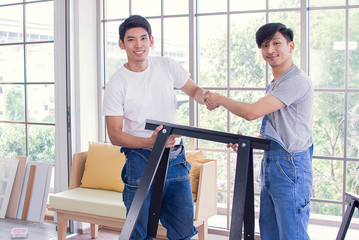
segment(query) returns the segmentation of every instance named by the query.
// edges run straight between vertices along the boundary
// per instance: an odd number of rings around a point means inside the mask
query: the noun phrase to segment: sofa
[[[126,209],[123,203],[122,198],[123,183],[120,177],[120,172],[126,160],[124,154],[120,152],[120,147],[114,146],[110,144],[94,142],[90,142],[89,148],[88,152],[74,153],[69,182],[69,190],[49,195],[49,210],[56,212],[57,216],[57,222],[58,240],[65,240],[68,228],[68,220],[72,220],[90,223],[91,237],[93,239],[98,237],[98,225],[121,230],[124,224],[126,217]],[[190,174],[192,191],[194,202],[194,224],[198,230],[198,239],[204,240],[208,238],[208,218],[216,214],[217,210],[216,205],[216,189],[217,183],[216,160],[205,159],[203,151],[186,151],[186,159],[190,162],[192,167]],[[166,239],[166,229],[159,224],[157,234],[157,238],[162,239]]]

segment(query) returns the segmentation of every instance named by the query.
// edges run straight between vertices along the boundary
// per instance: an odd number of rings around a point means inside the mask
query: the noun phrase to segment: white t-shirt
[[[190,74],[179,64],[170,58],[164,57],[148,57],[148,66],[146,70],[142,72],[132,72],[123,66],[113,75],[111,79],[106,85],[103,107],[103,114],[106,116],[123,116],[124,120],[124,127],[123,131],[132,135],[139,137],[150,137],[153,131],[145,130],[145,120],[148,119],[176,123],[176,115],[174,93],[174,88],[182,88],[188,81]]]

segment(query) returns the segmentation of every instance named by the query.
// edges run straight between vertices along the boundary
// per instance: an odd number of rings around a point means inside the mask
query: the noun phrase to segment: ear
[[[154,44],[154,37],[152,35],[150,38],[150,46],[151,48]]]
[[[290,53],[292,53],[294,51],[295,47],[295,45],[293,41],[289,43],[290,47],[289,45],[290,49]]]
[[[126,49],[125,48],[124,44],[120,38],[119,42],[119,46],[121,49],[122,50]]]

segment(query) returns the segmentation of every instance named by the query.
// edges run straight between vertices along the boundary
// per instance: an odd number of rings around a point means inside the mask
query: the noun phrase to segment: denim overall
[[[191,168],[190,164],[186,161],[184,148],[181,144],[181,148],[177,156],[170,155],[167,176],[165,183],[160,214],[160,219],[161,223],[167,230],[167,235],[168,239],[189,239],[197,233],[197,229],[193,226],[194,212],[193,200],[190,182],[190,178],[189,173]],[[123,200],[128,212],[151,152],[149,149],[140,149],[122,148],[121,151],[125,153],[127,159],[122,171],[122,179],[125,185],[123,193]],[[148,218],[151,198],[153,190],[153,184],[152,184],[140,214],[131,239],[152,239],[147,237],[147,232]]]
[[[312,163],[313,145],[305,151],[297,153],[292,153],[286,148],[278,134],[266,116],[264,116],[260,133],[267,139],[271,139],[269,150],[264,152],[261,169],[261,184],[259,225],[260,225],[261,240],[305,240],[310,239],[307,233],[307,229],[310,209],[310,201],[312,186]]]

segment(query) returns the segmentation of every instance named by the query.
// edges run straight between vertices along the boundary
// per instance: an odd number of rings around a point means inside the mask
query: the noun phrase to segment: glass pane
[[[310,3],[310,7],[314,7],[329,6],[344,6],[346,4],[346,0],[329,0],[331,1],[325,0],[310,0],[309,3]]]
[[[164,48],[164,55],[172,58],[181,64],[185,69],[189,70],[189,43],[188,18],[169,18],[164,20],[164,42],[163,40]]]
[[[186,14],[190,13],[189,12],[189,5],[188,1],[169,0],[164,0],[163,6],[164,10],[164,14],[167,15]]]
[[[227,1],[209,0],[198,0],[197,2],[198,6],[197,4],[198,13],[202,13],[219,12],[226,12],[227,10]]]
[[[1,0],[0,5],[1,7],[1,5],[12,4],[17,3],[21,3],[24,1],[22,0]]]
[[[161,19],[148,19],[149,22],[151,26],[152,32],[152,34],[154,38],[154,44],[152,48],[151,49],[150,56],[162,56],[161,51],[162,45],[161,26]]]
[[[218,192],[217,195],[217,214],[213,216],[208,219],[208,226],[225,229],[227,228],[227,193],[225,192]]]
[[[342,214],[342,206],[341,204],[325,203],[312,201],[311,204],[311,212],[310,210],[311,217],[313,217],[317,214],[323,215],[334,216],[341,216]],[[341,218],[338,218],[339,221],[341,221]],[[337,234],[337,233],[338,232],[334,233]],[[317,238],[320,239],[322,238]]]
[[[206,106],[204,105],[199,105],[199,127],[202,128],[210,129],[227,132],[227,115],[228,111],[224,108],[220,107],[212,111],[207,110]],[[226,145],[222,143],[215,142],[203,140],[199,140],[199,146],[202,148],[215,148],[224,150],[226,149]],[[226,95],[226,91],[220,91],[216,90],[215,92],[217,92],[223,95]]]
[[[359,195],[359,162],[349,161],[347,163],[347,171],[346,180],[347,184],[346,189],[347,192],[351,192]]]
[[[53,2],[45,2],[29,4],[26,5],[26,42],[39,41],[48,41],[54,39],[54,17]]]
[[[160,16],[161,14],[161,0],[150,0],[152,1],[144,0],[132,0],[132,11],[131,15],[137,14],[145,17],[150,16]]]
[[[26,156],[26,146],[25,139],[26,133],[25,126],[26,125],[22,124],[0,123],[0,156],[10,158],[18,156]]]
[[[0,46],[0,82],[24,82],[24,66],[23,68],[24,56],[23,45],[4,45]]]
[[[1,18],[0,23],[0,43],[7,43],[22,42],[23,40],[23,9],[22,5],[14,5],[16,6],[12,6],[0,7],[0,14]]]
[[[341,201],[343,190],[343,162],[338,160],[317,159],[313,159],[313,184],[312,197],[316,199],[335,200]],[[318,209],[318,214],[325,210]]]
[[[269,0],[269,8],[273,9],[274,8],[278,9],[289,8],[299,8],[300,6],[300,0]]]
[[[15,85],[4,85],[0,84],[0,120],[9,121],[14,121],[21,122],[25,121],[25,107],[24,88],[23,86]]]
[[[49,123],[55,123],[55,115],[54,92],[54,85],[43,85],[38,84],[34,85],[27,85],[28,111],[27,109],[28,115],[28,122]]]
[[[238,133],[238,131],[242,132],[243,135],[246,135],[255,137],[259,135],[260,134],[260,130],[262,119],[263,118],[259,118],[257,119],[252,121],[248,121],[242,118],[241,118],[234,114],[230,113],[230,130],[228,130],[232,133]],[[257,101],[261,98],[265,96],[265,91],[257,91],[247,90],[239,91],[235,90],[237,91],[231,91],[230,94],[230,98],[241,101],[245,100],[246,101],[244,102],[253,103]]]
[[[344,137],[344,93],[321,93],[315,92],[314,110],[313,129],[314,151],[314,155],[336,157],[343,157]]]
[[[349,5],[359,5],[359,0],[349,0]]]
[[[105,43],[106,41],[105,48],[105,55],[106,59],[105,64],[105,72],[106,80],[105,79],[106,83],[111,77],[120,67],[121,66],[127,62],[127,56],[125,50],[121,50],[118,44],[119,40],[119,36],[118,29],[121,22],[106,22],[105,25],[106,32],[105,35]]]
[[[31,161],[53,163],[55,163],[55,155],[54,157],[55,149],[55,126],[33,125],[29,125],[29,157]]]
[[[293,52],[293,61],[299,68],[301,63],[300,59],[301,39],[300,16],[300,12],[298,11],[292,11],[290,12],[270,12],[269,15],[269,22],[280,22],[284,24],[287,28],[291,28],[293,30],[294,38],[293,36],[293,41],[295,44],[295,49]]]
[[[189,126],[189,97],[187,94],[180,90],[175,90],[175,103],[177,116],[177,120],[178,124]],[[188,146],[190,145],[186,145],[184,146]]]
[[[250,87],[265,87],[265,62],[262,58],[261,52],[258,48],[255,41],[255,34],[259,27],[265,24],[265,14],[240,14],[238,15],[232,15],[230,21],[231,21],[230,36],[231,47],[230,48],[230,77],[230,87],[239,87],[243,88]]]
[[[30,44],[26,45],[26,58],[27,82],[54,82],[54,43],[41,43],[39,44]]]
[[[353,158],[359,158],[359,144],[358,146],[359,140],[359,94],[357,93],[348,93],[348,121],[347,142],[347,156]]]
[[[349,87],[359,89],[359,27],[358,29],[359,21],[359,9],[350,9],[349,12],[349,39],[348,48],[349,66],[348,73]],[[359,5],[359,0],[358,3]]]
[[[112,19],[127,18],[129,15],[129,1],[127,0],[105,0],[105,19]]]
[[[198,27],[197,31],[198,35],[199,53],[198,52],[199,70],[199,85],[202,87],[227,87],[227,18],[225,15],[221,16],[207,16],[198,18]]]
[[[319,11],[312,11],[309,18],[310,34],[309,68],[311,78],[315,87],[318,88],[344,88],[345,53],[343,49],[336,48],[335,42],[345,41],[345,10],[321,10]],[[325,24],[323,24],[323,19],[325,19]]]
[[[205,151],[205,158],[208,159],[215,159],[217,164],[217,189],[222,190],[227,190],[227,162],[228,156],[227,152],[219,152]],[[220,201],[218,202],[223,203],[225,203],[226,202]]]
[[[266,7],[266,0],[260,0],[244,1],[246,2],[235,0],[231,0],[230,3],[230,11],[239,11],[254,10],[258,10],[265,9]]]

